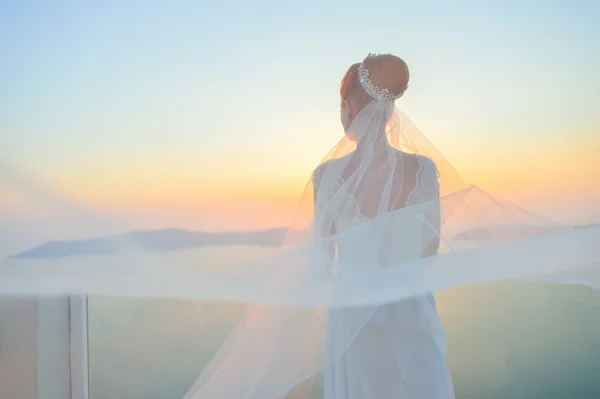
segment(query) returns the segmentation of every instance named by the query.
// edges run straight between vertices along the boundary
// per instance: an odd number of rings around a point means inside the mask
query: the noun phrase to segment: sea
[[[531,399],[600,398],[600,292],[586,287],[510,281],[458,288],[436,293],[438,310],[448,337],[448,352],[456,397],[464,399]],[[246,308],[238,304],[208,304],[186,301],[143,299],[130,300],[99,298],[89,298],[89,351],[91,399],[131,398],[142,399],[170,399],[183,397],[228,335]],[[312,390],[314,399],[322,397],[318,386]]]
[[[600,398],[600,291],[583,286],[544,284],[511,280],[463,287],[435,293],[439,313],[448,338],[448,353],[456,397],[463,399],[583,399]],[[89,385],[91,399],[170,399],[183,397],[224,342],[247,308],[237,303],[206,303],[194,301],[142,298],[133,299],[90,297],[88,301]],[[8,359],[10,349],[0,343],[0,367],[3,358]],[[312,390],[312,399],[322,398],[318,380]],[[6,364],[0,370],[14,369],[16,365]]]

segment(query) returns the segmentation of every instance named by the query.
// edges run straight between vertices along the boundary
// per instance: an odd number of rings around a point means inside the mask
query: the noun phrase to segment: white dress
[[[343,354],[330,366],[324,369],[324,399],[440,399],[455,398],[445,348],[445,336],[438,317],[433,296],[423,296],[398,303],[380,306],[376,309],[361,309],[331,316],[328,322],[328,347],[333,347],[341,336],[356,327],[356,323],[365,323],[348,347],[338,352]],[[426,157],[417,157],[418,168],[412,189],[406,199],[406,205],[412,205],[437,198],[439,189],[435,164]],[[337,242],[339,260],[351,259],[354,264],[369,265],[374,251],[365,248],[368,238],[350,237]],[[370,219],[361,213],[358,207],[350,203],[332,218],[337,233]],[[394,242],[389,253],[390,261],[401,260],[406,252],[411,252],[407,245],[414,245],[416,241],[408,242]]]

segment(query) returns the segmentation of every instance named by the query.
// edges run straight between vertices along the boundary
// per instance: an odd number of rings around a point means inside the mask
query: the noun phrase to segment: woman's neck
[[[390,145],[389,144],[385,130],[386,129],[381,129],[375,137],[371,137],[374,135],[367,135],[361,139],[356,143],[356,152],[361,153],[367,150],[373,150],[377,152],[388,149]]]

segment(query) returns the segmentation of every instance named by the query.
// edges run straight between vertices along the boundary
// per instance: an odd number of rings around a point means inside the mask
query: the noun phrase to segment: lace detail
[[[415,186],[409,195],[406,202],[407,206],[414,205],[439,198],[439,183],[438,178],[439,176],[437,168],[434,162],[429,158],[422,156],[417,156],[419,167],[417,171]]]

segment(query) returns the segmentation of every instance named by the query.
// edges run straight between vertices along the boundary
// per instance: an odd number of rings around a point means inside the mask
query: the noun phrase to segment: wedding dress
[[[332,399],[453,398],[454,396],[446,351],[445,336],[436,311],[433,295],[422,295],[401,302],[383,305],[373,309],[360,309],[360,313],[373,312],[369,318],[340,358],[325,370],[324,383],[325,399]],[[439,199],[439,188],[436,164],[426,157],[406,154],[384,145],[379,156],[392,158],[388,168],[380,168],[370,179],[388,182],[391,168],[396,167],[402,170],[394,172],[402,176],[390,189],[401,192],[391,196],[400,199],[401,203],[392,204],[396,207],[412,206]],[[432,255],[431,250],[421,246],[423,229],[413,229],[414,240],[394,240],[394,230],[406,227],[391,225],[386,232],[387,240],[374,251],[377,247],[368,242],[368,237],[352,235],[336,240],[337,252],[341,263],[351,263],[360,267],[387,267],[407,261],[416,256],[415,248],[421,251],[420,255]],[[343,205],[336,203],[332,206],[331,229],[338,233],[343,233],[374,217],[381,216],[371,210],[371,216],[365,215],[356,200],[342,197]],[[328,325],[328,342],[336,341],[336,332],[346,327],[345,318],[353,318],[351,310],[333,316]],[[439,224],[439,213],[434,208],[428,218],[431,222]],[[318,168],[314,178],[317,194],[320,178]],[[322,168],[335,166],[323,164]]]

